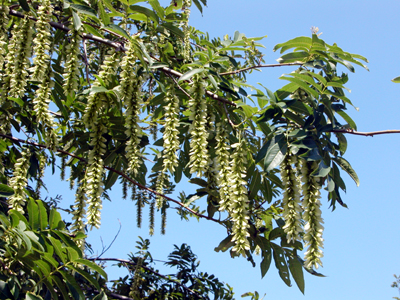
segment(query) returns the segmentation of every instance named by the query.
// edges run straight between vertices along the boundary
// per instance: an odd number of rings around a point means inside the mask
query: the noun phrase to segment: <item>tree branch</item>
[[[389,134],[393,134],[400,133],[400,130],[387,130],[368,132],[360,132],[349,129],[335,129],[328,132],[343,133],[345,133],[350,134],[364,136],[369,136],[373,137],[375,135]]]
[[[167,200],[172,202],[182,207],[191,213],[199,217],[221,224],[221,222],[215,219],[199,213],[193,210],[187,206],[185,204],[167,196],[157,192],[135,181],[123,172],[107,166],[104,166],[104,168],[121,176],[133,184],[144,190],[145,190],[155,195],[162,197]],[[44,149],[48,149],[46,145],[40,144],[33,142],[25,140],[2,134],[0,136],[9,140],[15,143],[22,143],[32,145]],[[86,164],[88,163],[87,160],[74,154],[68,152],[60,149],[56,149],[56,152],[64,154],[77,159]]]
[[[141,265],[140,267],[166,280],[177,284],[189,292],[201,299],[206,299],[200,295],[199,294],[177,280],[172,279],[166,276],[159,273],[148,267]],[[129,260],[120,259],[116,258],[88,258],[88,260],[95,261],[97,260],[102,261],[115,261],[119,262],[133,266],[136,266],[137,264]]]
[[[280,64],[276,64],[260,65],[253,66],[237,70],[223,73],[220,73],[221,76],[228,75],[238,74],[238,73],[253,69],[260,68],[264,68],[277,67],[288,66],[301,65],[304,63],[284,63]]]

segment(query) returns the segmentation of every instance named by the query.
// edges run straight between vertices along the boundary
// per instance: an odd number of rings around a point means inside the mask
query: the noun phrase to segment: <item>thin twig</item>
[[[229,72],[222,73],[218,74],[222,76],[227,75],[231,75],[246,71],[251,69],[262,68],[280,67],[284,66],[288,66],[303,65],[303,63],[283,63],[281,64],[276,64],[258,65],[249,67],[233,71]]]
[[[373,137],[375,135],[389,134],[393,134],[400,133],[400,130],[387,130],[368,132],[360,132],[349,129],[335,129],[328,132],[343,133],[345,133],[350,134],[364,136],[369,136]]]
[[[104,168],[121,176],[133,184],[144,190],[145,190],[153,194],[161,197],[178,205],[182,207],[191,213],[199,217],[221,224],[219,220],[201,214],[193,210],[187,206],[183,203],[155,191],[135,181],[123,172],[107,166],[104,166]],[[29,141],[2,134],[0,134],[0,137],[6,138],[13,142],[29,144],[44,149],[48,149],[47,145],[44,145]],[[87,164],[87,160],[74,154],[68,152],[60,149],[56,149],[56,153],[57,152],[64,154],[77,159]]]
[[[97,258],[99,258],[110,249],[113,244],[118,236],[121,230],[122,226],[122,225],[119,219],[118,220],[118,221],[120,225],[117,233],[114,237],[114,238],[111,242],[108,247],[104,249],[103,247],[103,250],[100,255],[99,254]]]
[[[199,294],[177,280],[172,279],[155,271],[152,269],[143,265],[140,266],[140,267],[166,280],[177,284],[194,295],[201,299],[206,299],[200,295]],[[113,258],[88,258],[88,260],[97,261],[95,260],[106,261],[115,261],[134,266],[138,265],[132,261],[127,260],[123,259]]]

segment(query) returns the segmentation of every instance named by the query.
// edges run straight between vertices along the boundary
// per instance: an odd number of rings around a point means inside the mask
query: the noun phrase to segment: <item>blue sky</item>
[[[261,280],[259,267],[254,268],[243,258],[231,259],[228,253],[217,253],[213,250],[226,235],[223,228],[204,220],[180,221],[173,211],[169,212],[166,236],[159,235],[160,217],[156,218],[156,233],[151,239],[150,249],[154,258],[163,260],[173,249],[173,244],[188,243],[201,260],[200,269],[212,273],[232,286],[238,299],[243,292],[256,290],[261,294],[266,294],[265,299],[304,299],[308,300],[359,299],[390,299],[394,296],[399,296],[396,290],[390,287],[394,273],[400,274],[400,224],[399,220],[400,204],[399,190],[400,184],[400,135],[391,134],[372,137],[348,136],[348,150],[345,157],[358,173],[361,183],[357,188],[350,177],[345,177],[348,190],[342,199],[348,204],[349,209],[339,207],[332,213],[328,208],[326,198],[322,198],[325,229],[324,267],[318,270],[328,277],[320,278],[305,274],[306,290],[304,295],[294,286],[289,288],[280,279],[276,268],[272,265],[266,276]],[[356,67],[356,74],[351,74],[347,87],[353,91],[348,96],[360,110],[349,109],[349,113],[357,123],[359,131],[372,131],[390,129],[400,129],[400,84],[394,84],[389,80],[400,75],[400,33],[395,29],[400,27],[400,1],[312,1],[210,0],[202,15],[193,10],[190,25],[215,37],[240,31],[250,37],[267,35],[263,42],[266,63],[275,63],[280,54],[272,52],[274,45],[298,36],[311,36],[311,26],[319,27],[322,37],[328,44],[336,43],[345,51],[360,54],[368,58],[370,72]],[[102,217],[102,228],[89,233],[89,241],[97,252],[101,252],[100,236],[107,246],[119,229],[118,218],[122,225],[121,232],[112,247],[103,257],[116,257],[125,258],[130,251],[134,252],[137,236],[148,237],[147,224],[145,220],[141,230],[136,227],[136,211],[133,203],[128,200],[122,200],[120,190],[116,186],[110,195],[114,202],[105,201]],[[276,90],[286,82],[276,79],[284,73],[289,73],[295,69],[285,68],[264,69],[247,76],[250,84],[261,82],[271,90]],[[109,270],[111,277],[122,272]],[[146,220],[148,212],[146,208],[143,215]],[[159,266],[162,271],[169,272],[165,267]],[[64,191],[64,199],[71,195]],[[187,189],[185,184],[180,188]]]

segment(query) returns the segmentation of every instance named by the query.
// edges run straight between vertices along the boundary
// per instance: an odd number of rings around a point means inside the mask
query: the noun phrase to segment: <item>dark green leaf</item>
[[[331,169],[330,167],[325,164],[323,160],[321,160],[318,166],[318,168],[311,173],[311,176],[318,177],[324,177],[328,175]]]
[[[284,253],[281,247],[273,243],[271,243],[271,244],[273,251],[273,255],[275,263],[275,265],[279,272],[280,278],[284,281],[287,286],[291,286],[290,276],[289,275],[289,270],[286,262]]]
[[[204,72],[204,69],[192,69],[185,73],[179,78],[178,82],[181,81],[188,80],[194,76],[194,75],[199,73]]]
[[[71,7],[78,12],[82,14],[89,15],[87,16],[95,17],[97,20],[97,15],[96,11],[92,8],[88,6],[80,4],[75,4],[71,3],[70,6]]]
[[[32,229],[36,231],[37,230],[40,228],[40,221],[38,205],[36,203],[32,198],[29,198],[27,207],[28,211],[29,219],[29,223]]]
[[[20,5],[23,9],[24,11],[29,12],[30,12],[30,7],[27,2],[26,0],[20,0],[18,1]]]
[[[0,196],[3,197],[8,197],[13,195],[14,194],[14,190],[10,187],[4,184],[0,184]]]
[[[285,138],[283,134],[279,134],[281,135],[274,136],[271,141],[270,147],[269,147],[265,156],[264,163],[264,169],[268,172],[277,167],[278,167],[283,160],[286,154],[287,150],[287,144]]]
[[[298,260],[297,255],[298,254],[294,253],[294,257],[290,255],[289,257],[288,255],[288,262],[290,271],[298,287],[303,294],[304,294],[305,285],[303,272],[302,267],[303,269],[302,263]]]
[[[104,28],[113,32],[129,40],[130,39],[131,39],[130,35],[122,28],[119,26],[115,24],[110,24],[106,26],[104,26]]]
[[[86,266],[100,274],[106,281],[107,279],[107,275],[105,271],[98,265],[95,263],[85,259],[77,259],[75,262]]]
[[[147,8],[142,6],[132,5],[129,7],[129,11],[132,12],[138,12],[145,15],[157,24],[159,23],[159,19],[157,15],[151,10]]]
[[[335,157],[337,158],[333,158],[333,159],[343,170],[347,172],[350,177],[354,180],[357,186],[359,186],[359,180],[358,176],[348,161],[342,157]]]

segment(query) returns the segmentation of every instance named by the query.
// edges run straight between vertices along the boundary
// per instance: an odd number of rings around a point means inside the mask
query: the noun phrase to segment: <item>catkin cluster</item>
[[[179,134],[178,128],[179,124],[179,98],[175,94],[174,89],[169,89],[166,95],[165,118],[164,130],[163,137],[163,170],[169,170],[172,174],[178,165],[178,161],[177,152],[180,146],[178,134]]]
[[[229,196],[230,190],[229,175],[231,171],[230,164],[230,154],[229,152],[230,148],[228,135],[225,123],[223,122],[218,122],[216,128],[216,142],[217,140],[216,149],[216,163],[215,165],[219,189],[220,201],[220,205],[219,210],[224,211],[229,208]]]
[[[142,162],[141,154],[139,145],[142,132],[139,123],[139,118],[142,101],[142,86],[144,79],[142,75],[140,76],[137,71],[135,50],[132,43],[130,43],[128,50],[121,63],[122,68],[121,77],[121,85],[123,92],[123,98],[126,109],[125,114],[125,134],[127,135],[126,150],[126,156],[128,160],[128,171],[132,174],[136,174]]]
[[[32,51],[33,27],[34,22],[26,17],[21,19],[18,27],[13,30],[13,33],[8,46],[9,51],[6,57],[5,72],[5,89],[9,89],[8,94],[11,97],[20,98],[24,95],[26,84],[27,86],[28,71],[30,64],[29,57],[30,59]]]
[[[189,132],[191,137],[190,146],[190,158],[189,165],[191,174],[196,173],[200,178],[204,173],[208,165],[209,156],[207,147],[208,143],[207,144],[208,133],[206,129],[207,117],[207,108],[206,99],[203,97],[204,93],[204,84],[200,76],[195,76],[193,79],[194,83],[191,92],[192,97],[189,101],[189,108],[191,113],[189,118],[192,122],[189,128]]]
[[[23,214],[23,206],[25,205],[27,194],[26,196],[25,190],[27,183],[27,174],[30,164],[30,158],[31,154],[29,148],[25,148],[21,153],[21,157],[17,159],[14,168],[13,176],[9,182],[10,187],[14,189],[14,194],[8,198],[8,203],[10,208],[19,211]]]
[[[2,82],[2,78],[4,74],[3,70],[6,56],[6,46],[8,42],[7,26],[8,22],[8,17],[9,9],[8,7],[4,5],[0,5],[0,21],[1,19],[0,23],[0,82]]]
[[[305,261],[304,265],[309,268],[312,267],[318,268],[318,266],[322,266],[322,263],[320,259],[323,255],[321,248],[323,248],[323,240],[322,236],[324,228],[322,224],[324,223],[321,214],[320,190],[321,186],[317,177],[311,176],[312,171],[317,167],[317,162],[310,162],[302,161],[301,174],[301,180],[303,183],[302,187],[303,195],[303,207],[304,209],[303,218],[306,223],[304,228],[305,232],[304,238],[305,244],[308,248],[305,254]]]
[[[301,240],[301,234],[303,230],[301,222],[302,218],[301,219],[302,209],[300,199],[300,195],[301,183],[299,178],[297,175],[297,171],[295,167],[297,160],[295,156],[288,154],[283,161],[280,166],[281,172],[281,177],[284,188],[282,204],[283,211],[283,215],[285,222],[285,226],[283,227],[288,242],[293,242]]]
[[[190,29],[188,24],[189,22],[191,2],[193,2],[190,0],[183,0],[184,17],[185,16],[186,17],[186,21],[185,21],[183,26],[184,38],[184,54],[183,52],[184,59],[187,63],[190,59]]]
[[[64,91],[65,95],[70,95],[75,93],[77,86],[78,88],[79,63],[81,36],[82,30],[72,29],[69,43],[66,46],[66,62],[64,68],[64,75],[63,73],[64,81]]]
[[[231,171],[229,175],[230,189],[229,197],[230,198],[228,211],[232,219],[232,232],[233,236],[232,240],[236,243],[232,250],[232,251],[245,255],[243,251],[251,249],[247,238],[249,234],[248,230],[249,226],[248,221],[249,218],[248,213],[249,206],[248,191],[246,187],[247,183],[244,179],[246,176],[246,162],[247,164],[245,144],[244,139],[240,139],[239,141],[231,146],[233,149],[231,165]]]
[[[89,152],[88,165],[85,177],[85,183],[84,188],[87,198],[87,224],[93,227],[99,228],[100,224],[100,217],[102,205],[101,197],[103,190],[103,183],[104,167],[103,156],[106,151],[106,140],[103,136],[107,131],[103,118],[103,111],[107,102],[107,97],[102,93],[91,93],[88,97],[85,112],[83,116],[83,121],[90,131],[90,143],[91,149]],[[107,84],[109,84],[116,73],[119,60],[115,50],[110,50],[109,54],[104,61],[100,68],[99,79],[94,82],[93,86],[100,86],[100,80]]]
[[[34,45],[33,49],[35,54],[33,59],[32,78],[37,81],[41,81],[47,74],[47,70],[49,67],[51,44],[51,28],[49,22],[51,21],[51,17],[53,9],[50,0],[42,0],[37,12],[38,17],[35,25],[36,31],[36,35],[33,41]]]

